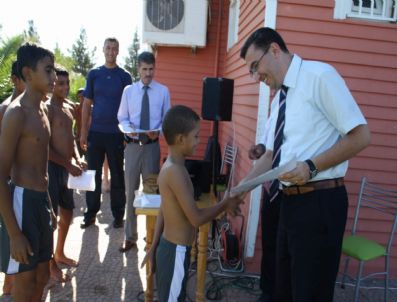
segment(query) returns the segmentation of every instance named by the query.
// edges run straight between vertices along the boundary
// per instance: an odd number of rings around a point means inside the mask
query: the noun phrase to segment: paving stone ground
[[[74,221],[70,228],[66,248],[66,254],[80,262],[79,268],[73,269],[63,268],[63,271],[72,277],[70,282],[62,283],[49,282],[42,300],[48,302],[67,302],[71,301],[94,302],[143,301],[143,291],[146,286],[145,270],[138,268],[144,254],[145,218],[138,216],[138,226],[139,236],[138,249],[131,250],[126,254],[122,254],[117,250],[123,241],[124,229],[114,229],[111,225],[113,219],[110,210],[109,194],[104,194],[101,208],[95,226],[91,226],[85,230],[81,230],[79,225],[82,220],[85,207],[85,195],[77,192],[75,196],[76,208],[74,212]],[[230,278],[219,276],[219,269],[217,269],[216,260],[209,263],[208,268],[212,273],[208,273],[206,282],[208,286],[215,280],[218,289],[222,287],[222,291],[211,291],[212,297],[216,297],[216,293],[221,293],[220,301],[238,301],[251,302],[258,300],[258,276],[249,276],[245,273],[233,276],[237,277],[232,283]],[[363,289],[360,302],[369,302],[383,301],[383,290],[371,290]],[[336,286],[334,301],[338,302],[353,301],[353,288],[348,286],[343,290]],[[195,281],[195,274],[193,269],[188,284],[188,301],[194,301]],[[389,301],[397,301],[397,290],[391,292]],[[0,302],[6,302],[13,301],[10,297],[0,296]],[[4,275],[0,274],[0,295],[3,287]],[[392,287],[397,287],[397,282],[392,282]]]

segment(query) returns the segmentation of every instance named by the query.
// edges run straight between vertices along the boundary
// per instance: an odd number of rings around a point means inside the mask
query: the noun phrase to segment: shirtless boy
[[[0,104],[0,124],[1,126],[1,121],[6,110],[8,105],[18,96],[25,90],[25,84],[22,79],[18,73],[17,66],[17,61],[12,62],[11,75],[11,80],[14,86],[13,93],[6,99]]]
[[[201,209],[197,208],[194,198],[193,186],[184,164],[186,157],[193,155],[199,142],[198,135],[200,128],[199,117],[194,111],[187,107],[179,105],[171,108],[165,115],[162,128],[168,147],[168,157],[161,169],[158,179],[162,202],[156,224],[153,244],[142,262],[142,266],[150,259],[152,272],[154,272],[154,263],[156,263],[156,281],[159,302],[172,301],[184,301],[191,246],[195,237],[196,228],[214,218],[222,212],[226,210],[232,213],[238,212],[241,199],[237,197],[227,197],[212,207]]]
[[[54,254],[54,259],[50,263],[51,277],[57,281],[67,281],[67,277],[63,275],[57,264],[62,264],[75,267],[79,264],[76,261],[65,256],[64,249],[65,242],[67,235],[73,216],[74,203],[73,194],[73,190],[67,188],[68,174],[75,176],[81,175],[84,167],[84,163],[80,159],[75,142],[73,132],[74,109],[69,103],[66,98],[69,92],[69,73],[64,69],[56,66],[55,70],[57,77],[51,99],[46,102],[51,131],[48,168],[49,180],[49,192],[55,214],[59,214],[59,223],[57,243]]]
[[[27,43],[19,48],[17,54],[18,70],[26,84],[26,91],[10,104],[3,118],[0,139],[0,212],[1,216],[0,241],[0,266],[2,271],[8,274],[15,274],[13,297],[14,302],[25,301],[41,301],[42,294],[49,277],[49,261],[52,257],[53,243],[52,239],[53,235],[54,218],[47,191],[48,185],[47,167],[50,130],[49,124],[42,101],[47,92],[52,91],[56,77],[54,70],[54,55],[48,50],[33,44]],[[11,174],[11,184],[8,183]]]
[[[1,122],[5,112],[9,104],[25,90],[25,84],[22,79],[18,72],[17,67],[17,61],[12,62],[11,75],[11,80],[12,82],[14,87],[13,92],[8,98],[1,103],[0,108],[0,128],[1,126]],[[4,280],[3,289],[3,295],[9,295],[11,294],[12,284],[13,279],[11,275],[6,275]]]

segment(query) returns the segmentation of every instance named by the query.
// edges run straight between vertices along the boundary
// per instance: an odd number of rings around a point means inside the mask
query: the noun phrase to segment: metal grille
[[[184,0],[147,0],[146,12],[148,17],[153,26],[161,30],[171,30],[177,26],[182,20],[184,15],[185,5]]]

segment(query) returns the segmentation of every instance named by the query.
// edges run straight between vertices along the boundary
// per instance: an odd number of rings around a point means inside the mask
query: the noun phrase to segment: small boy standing
[[[54,56],[52,52],[34,44],[26,43],[17,50],[18,70],[26,84],[25,92],[11,103],[7,109],[3,118],[0,139],[0,248],[0,266],[2,271],[8,274],[15,274],[15,280],[13,294],[13,301],[41,301],[43,290],[49,278],[49,261],[52,257],[53,247],[53,228],[56,224],[50,201],[47,194],[48,184],[47,166],[50,131],[49,123],[42,101],[48,92],[52,92],[56,76],[54,70]]]
[[[64,246],[67,235],[73,216],[74,202],[73,191],[67,187],[68,175],[78,176],[81,175],[84,168],[84,164],[80,159],[75,142],[73,132],[74,109],[66,98],[69,92],[69,73],[64,69],[56,66],[55,70],[57,77],[51,99],[46,102],[51,131],[49,155],[48,169],[49,179],[49,192],[55,214],[59,214],[59,223],[57,243],[54,254],[54,259],[50,263],[51,277],[57,281],[63,282],[69,280],[62,272],[56,264],[62,264],[73,267],[79,265],[76,261],[67,257],[64,252]]]
[[[242,201],[239,197],[225,197],[222,201],[211,207],[202,209],[198,208],[194,199],[194,193],[189,174],[185,166],[185,158],[194,154],[196,148],[199,142],[198,134],[200,129],[199,117],[192,109],[179,105],[171,108],[165,115],[162,128],[168,147],[168,157],[161,169],[158,179],[162,202],[156,224],[153,244],[142,262],[142,267],[149,259],[152,266],[152,273],[156,262],[156,281],[159,301],[184,301],[186,288],[187,274],[189,266],[191,246],[195,238],[196,228],[214,218],[225,210],[233,214],[239,211],[239,206]]]

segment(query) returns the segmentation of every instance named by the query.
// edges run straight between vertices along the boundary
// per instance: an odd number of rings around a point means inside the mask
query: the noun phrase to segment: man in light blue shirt
[[[120,124],[127,125],[138,131],[126,134],[127,144],[125,150],[125,176],[127,207],[127,214],[125,228],[125,241],[124,246],[120,247],[120,252],[126,252],[136,245],[137,237],[137,226],[135,210],[133,203],[135,196],[135,192],[139,187],[141,174],[144,183],[148,177],[154,174],[158,174],[160,167],[160,148],[158,139],[165,114],[170,107],[170,96],[168,88],[154,80],[155,66],[155,58],[153,54],[149,52],[143,52],[138,57],[138,70],[140,77],[140,81],[134,83],[124,89],[117,117]],[[143,133],[137,130],[148,130]]]

